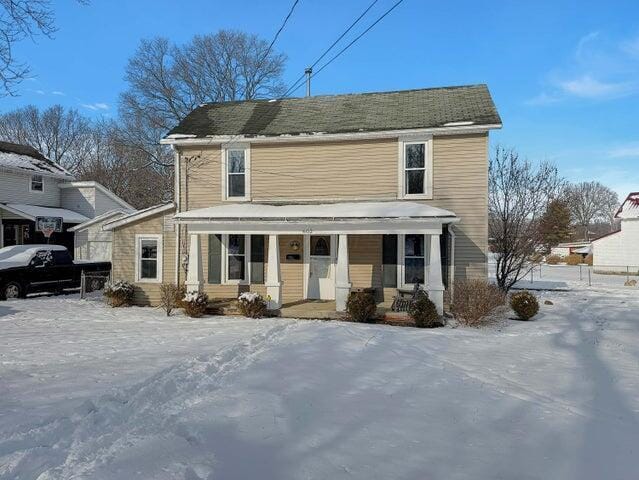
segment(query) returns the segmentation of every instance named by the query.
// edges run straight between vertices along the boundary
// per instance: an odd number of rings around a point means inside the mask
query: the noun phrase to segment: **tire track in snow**
[[[225,348],[215,355],[203,355],[167,368],[133,386],[104,395],[94,401],[87,400],[69,416],[52,418],[37,426],[28,426],[5,436],[0,442],[0,479],[14,479],[18,473],[21,478],[32,478],[40,480],[71,478],[86,478],[97,468],[106,464],[120,452],[159,437],[173,436],[182,438],[188,447],[198,449],[197,440],[181,427],[177,415],[187,410],[204,395],[210,394],[221,388],[229,376],[248,367],[265,351],[286,337],[289,330],[299,325],[298,321],[277,325],[248,339]],[[206,450],[206,458],[211,462],[211,451]]]

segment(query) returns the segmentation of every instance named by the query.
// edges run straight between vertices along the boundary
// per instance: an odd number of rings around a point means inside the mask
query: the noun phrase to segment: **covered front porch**
[[[443,312],[442,235],[446,226],[459,220],[454,213],[421,203],[392,201],[388,202],[353,202],[307,205],[228,204],[176,214],[176,221],[188,228],[188,256],[183,260],[187,271],[185,280],[187,291],[204,291],[211,297],[231,297],[242,291],[255,291],[267,297],[270,309],[291,316],[313,304],[328,312],[344,312],[349,293],[354,289],[366,289],[374,294],[379,304],[388,308],[398,288],[410,288],[417,284],[426,291],[441,313]]]

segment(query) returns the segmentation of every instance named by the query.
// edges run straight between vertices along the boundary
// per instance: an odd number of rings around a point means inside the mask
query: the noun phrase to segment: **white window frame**
[[[230,235],[243,235],[241,234],[222,234],[222,256],[221,260],[222,276],[221,274],[222,284],[231,285],[249,285],[251,282],[251,261],[250,257],[251,245],[251,235],[244,235],[245,251],[244,255],[245,277],[244,279],[228,279],[228,262],[229,250],[228,248]]]
[[[163,234],[137,234],[135,237],[135,273],[136,283],[162,283],[163,279]],[[141,244],[143,240],[151,240],[157,242],[157,274],[155,279],[141,278]]]
[[[414,287],[414,283],[405,283],[405,238],[406,234],[398,234],[398,247],[397,252],[398,256],[397,261],[398,268],[397,269],[397,284],[402,288],[409,288]],[[424,239],[424,284],[421,286],[426,289],[429,281],[428,273],[429,275],[430,253],[430,243],[432,236],[427,234],[416,233],[413,235],[423,235]]]
[[[433,199],[433,155],[432,136],[404,137],[399,139],[398,146],[399,150],[398,173],[398,198],[403,199]],[[424,192],[419,194],[408,194],[406,182],[406,146],[415,144],[423,144],[425,157],[424,172]]]
[[[29,179],[29,192],[41,194],[44,193],[45,187],[45,183],[44,176],[39,174],[32,174]],[[40,181],[42,186],[42,190],[33,189],[33,185],[34,177],[40,177]]]
[[[233,144],[235,145],[222,148],[221,153],[222,160],[221,165],[222,169],[221,174],[222,200],[234,202],[251,201],[251,159],[250,144]],[[243,197],[229,196],[228,167],[228,153],[231,151],[239,151],[244,151],[245,173],[244,171],[245,187],[245,194]]]

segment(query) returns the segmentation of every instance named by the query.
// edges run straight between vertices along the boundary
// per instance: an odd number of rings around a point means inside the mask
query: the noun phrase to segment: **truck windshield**
[[[70,255],[68,251],[64,250],[59,250],[61,251],[52,251],[53,263],[55,265],[65,265],[72,264],[72,260]]]

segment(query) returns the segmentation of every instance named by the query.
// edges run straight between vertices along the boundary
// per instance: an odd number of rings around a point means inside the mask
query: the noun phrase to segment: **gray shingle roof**
[[[372,132],[377,131],[442,127],[454,122],[471,122],[476,125],[490,125],[501,124],[501,120],[486,85],[462,86],[374,93],[306,97],[271,100],[255,100],[204,104],[192,111],[169,135],[193,135],[200,137],[219,135],[271,136],[322,133]]]
[[[0,166],[10,168],[24,170],[37,173],[68,177],[72,178],[71,173],[56,163],[50,160],[37,150],[31,146],[0,141]]]

